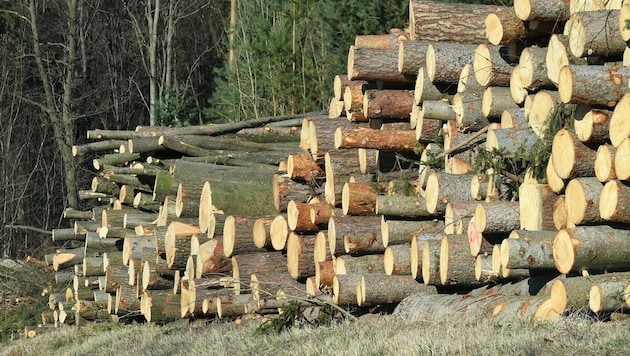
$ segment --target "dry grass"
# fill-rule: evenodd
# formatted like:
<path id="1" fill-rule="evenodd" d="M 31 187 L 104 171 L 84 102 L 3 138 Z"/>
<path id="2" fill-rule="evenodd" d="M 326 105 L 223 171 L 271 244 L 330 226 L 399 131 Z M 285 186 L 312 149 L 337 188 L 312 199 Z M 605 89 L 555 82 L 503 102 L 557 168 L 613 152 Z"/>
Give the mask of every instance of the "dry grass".
<path id="1" fill-rule="evenodd" d="M 546 324 L 522 321 L 500 326 L 489 320 L 475 320 L 460 318 L 452 318 L 436 321 L 412 322 L 394 319 L 390 316 L 361 317 L 358 322 L 346 322 L 330 327 L 308 328 L 294 328 L 281 334 L 267 335 L 256 335 L 256 320 L 244 325 L 202 320 L 158 326 L 153 324 L 122 325 L 110 324 L 95 324 L 91 327 L 69 327 L 31 339 L 22 340 L 4 345 L 0 355 L 118 355 L 122 354 L 147 355 L 227 354 L 236 355 L 326 355 L 334 353 L 340 355 L 390 355 L 397 354 L 426 355 L 430 354 L 467 355 L 549 355 L 630 354 L 630 321 L 610 322 L 595 321 L 577 317 L 566 317 L 557 322 Z"/>

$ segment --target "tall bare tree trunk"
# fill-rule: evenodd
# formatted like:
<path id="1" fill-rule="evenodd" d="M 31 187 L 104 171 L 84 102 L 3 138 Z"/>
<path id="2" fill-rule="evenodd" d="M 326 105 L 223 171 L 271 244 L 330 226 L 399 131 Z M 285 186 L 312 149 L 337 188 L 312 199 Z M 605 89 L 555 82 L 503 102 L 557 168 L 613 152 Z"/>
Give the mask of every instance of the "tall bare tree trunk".
<path id="1" fill-rule="evenodd" d="M 157 56 L 158 34 L 157 36 L 160 11 L 160 0 L 156 0 L 153 7 L 151 1 L 147 1 L 145 13 L 149 30 L 149 35 L 147 51 L 148 51 L 147 56 L 149 60 L 149 68 L 150 82 L 149 91 L 150 89 L 149 113 L 150 125 L 153 126 L 156 124 L 156 108 L 159 93 L 157 71 Z"/>

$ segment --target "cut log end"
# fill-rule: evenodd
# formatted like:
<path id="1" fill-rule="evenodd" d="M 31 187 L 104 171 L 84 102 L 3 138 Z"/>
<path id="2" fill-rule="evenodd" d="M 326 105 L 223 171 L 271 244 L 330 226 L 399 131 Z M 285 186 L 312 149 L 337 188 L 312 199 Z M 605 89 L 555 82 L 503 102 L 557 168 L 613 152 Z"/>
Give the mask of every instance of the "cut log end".
<path id="1" fill-rule="evenodd" d="M 602 189 L 600 194 L 599 211 L 601 217 L 606 220 L 610 220 L 614 216 L 616 215 L 619 196 L 620 186 L 621 182 L 614 180 L 606 183 Z"/>
<path id="2" fill-rule="evenodd" d="M 565 229 L 561 230 L 555 235 L 553 243 L 553 255 L 554 263 L 557 269 L 561 273 L 569 273 L 573 266 L 575 259 L 575 252 L 570 233 Z"/>
<path id="3" fill-rule="evenodd" d="M 558 80 L 558 91 L 560 99 L 563 103 L 570 103 L 573 95 L 573 73 L 570 66 L 565 66 L 560 69 Z"/>
<path id="4" fill-rule="evenodd" d="M 503 38 L 504 29 L 500 17 L 495 13 L 491 13 L 486 17 L 485 22 L 486 36 L 491 44 L 495 45 L 499 45 Z"/>

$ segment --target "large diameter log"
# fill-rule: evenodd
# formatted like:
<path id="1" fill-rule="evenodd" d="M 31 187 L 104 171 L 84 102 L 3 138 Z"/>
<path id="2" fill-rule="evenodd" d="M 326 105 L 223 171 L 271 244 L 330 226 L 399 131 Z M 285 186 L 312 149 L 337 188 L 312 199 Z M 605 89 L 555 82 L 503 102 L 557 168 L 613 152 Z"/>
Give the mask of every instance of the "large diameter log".
<path id="1" fill-rule="evenodd" d="M 371 255 L 356 256 L 344 255 L 337 258 L 335 262 L 335 272 L 337 275 L 350 274 L 385 274 L 384 265 L 384 254 L 369 254 Z"/>
<path id="2" fill-rule="evenodd" d="M 384 246 L 386 246 L 408 243 L 418 235 L 429 233 L 444 233 L 445 222 L 441 220 L 406 221 L 408 220 L 393 220 L 383 218 L 381 225 L 381 233 Z"/>
<path id="3" fill-rule="evenodd" d="M 398 47 L 398 72 L 409 75 L 416 75 L 419 68 L 424 67 L 426 63 L 425 57 L 426 59 L 427 47 L 431 44 L 427 41 L 410 41 L 402 41 Z"/>
<path id="4" fill-rule="evenodd" d="M 423 197 L 405 196 L 392 196 L 378 195 L 376 199 L 376 206 L 375 213 L 383 216 L 405 218 L 414 218 L 431 217 L 437 215 L 428 212 L 425 199 Z"/>
<path id="5" fill-rule="evenodd" d="M 552 248 L 552 243 L 557 231 L 540 231 L 514 230 L 510 235 L 510 237 L 502 241 L 500 249 L 500 263 L 502 268 L 515 269 L 525 268 L 540 269 L 555 269 Z"/>
<path id="6" fill-rule="evenodd" d="M 495 46 L 488 44 L 481 44 L 476 47 L 473 60 L 473 68 L 477 82 L 482 86 L 500 86 L 509 87 L 510 79 L 513 67 L 510 63 L 515 60 L 511 58 L 506 59 L 506 55 L 507 48 L 503 46 Z"/>
<path id="7" fill-rule="evenodd" d="M 557 197 L 548 185 L 525 183 L 519 186 L 519 207 L 520 225 L 521 229 L 538 231 L 543 230 L 554 230 L 555 226 L 553 220 L 553 208 Z"/>
<path id="8" fill-rule="evenodd" d="M 537 20 L 546 21 L 558 21 L 560 22 L 568 20 L 570 16 L 570 0 L 514 0 L 514 7 L 516 15 L 523 21 Z"/>
<path id="9" fill-rule="evenodd" d="M 630 237 L 628 231 L 617 229 L 604 225 L 596 226 L 578 226 L 574 228 L 567 228 L 559 231 L 556 235 L 553 242 L 553 254 L 556 267 L 561 273 L 568 273 L 572 271 L 579 272 L 586 270 L 598 271 L 627 269 L 630 265 Z"/>
<path id="10" fill-rule="evenodd" d="M 410 2 L 409 9 L 410 39 L 414 40 L 427 40 L 437 42 L 452 42 L 477 44 L 488 42 L 485 33 L 484 21 L 487 15 L 501 9 L 506 10 L 510 8 L 504 6 L 442 3 L 431 1 L 414 0 Z M 446 18 L 444 14 L 450 14 Z"/>
<path id="11" fill-rule="evenodd" d="M 542 90 L 536 93 L 533 97 L 529 113 L 526 112 L 530 126 L 539 137 L 543 137 L 549 122 L 549 119 L 556 109 L 560 101 L 559 95 L 557 91 Z"/>
<path id="12" fill-rule="evenodd" d="M 565 34 L 569 37 L 570 49 L 573 55 L 577 57 L 596 56 L 606 58 L 621 56 L 627 46 L 619 31 L 619 10 L 603 10 L 597 11 L 578 12 L 573 13 L 565 25 Z"/>
<path id="13" fill-rule="evenodd" d="M 362 274 L 346 274 L 344 275 L 335 275 L 333 278 L 333 290 L 332 303 L 339 305 L 359 305 L 358 296 L 359 296 L 358 291 L 360 287 L 360 283 L 362 278 Z"/>
<path id="14" fill-rule="evenodd" d="M 461 201 L 472 200 L 470 193 L 470 189 L 471 175 L 458 175 L 443 173 L 432 173 L 427 180 L 427 185 L 425 191 L 425 197 L 427 205 L 427 210 L 432 213 L 437 212 L 445 212 L 446 204 L 453 201 Z"/>
<path id="15" fill-rule="evenodd" d="M 630 186 L 619 180 L 611 180 L 605 184 L 601 191 L 599 199 L 599 213 L 602 218 L 609 221 L 625 223 L 630 222 Z"/>
<path id="16" fill-rule="evenodd" d="M 374 274 L 372 275 L 363 275 L 360 284 L 359 306 L 374 306 L 384 304 L 398 303 L 410 295 L 421 292 L 435 292 L 435 287 L 431 286 L 430 287 L 418 282 L 410 276 L 393 275 L 382 275 Z"/>
<path id="17" fill-rule="evenodd" d="M 384 49 L 360 48 L 353 45 L 350 47 L 347 59 L 347 74 L 350 80 L 384 81 L 388 82 L 411 83 L 415 80 L 415 76 L 403 74 L 398 71 L 398 49 L 392 49 L 388 50 Z"/>
<path id="18" fill-rule="evenodd" d="M 591 65 L 587 66 L 577 65 L 566 65 L 560 71 L 558 81 L 558 92 L 563 103 L 581 103 L 602 106 L 614 107 L 624 94 L 630 90 L 628 87 L 628 80 L 630 77 L 630 68 L 613 66 L 599 65 Z"/>
<path id="19" fill-rule="evenodd" d="M 440 273 L 440 283 L 443 285 L 479 285 L 480 282 L 476 279 L 475 270 L 476 256 L 471 256 L 467 235 L 445 235 L 441 240 L 440 247 L 439 269 Z"/>
<path id="20" fill-rule="evenodd" d="M 413 104 L 414 90 L 407 90 L 385 89 L 380 90 L 376 89 L 369 89 L 365 91 L 363 98 L 363 112 L 366 118 L 370 120 L 375 119 L 409 119 Z"/>
<path id="21" fill-rule="evenodd" d="M 335 148 L 349 149 L 350 148 L 370 148 L 389 151 L 414 151 L 421 147 L 416 138 L 415 130 L 378 130 L 366 128 L 340 128 L 335 131 Z"/>
<path id="22" fill-rule="evenodd" d="M 575 225 L 599 223 L 603 221 L 599 213 L 599 205 L 600 195 L 603 187 L 600 181 L 594 177 L 573 178 L 567 185 L 565 191 L 565 202 L 569 221 Z"/>
<path id="23" fill-rule="evenodd" d="M 573 64 L 579 64 L 583 65 L 587 64 L 586 58 L 577 57 L 572 54 L 568 48 L 569 46 L 569 40 L 568 36 L 558 34 L 554 34 L 550 38 L 547 49 L 545 60 L 547 71 L 547 75 L 551 82 L 558 84 L 560 70 L 566 65 Z"/>
<path id="24" fill-rule="evenodd" d="M 384 253 L 385 248 L 381 233 L 381 217 L 377 216 L 333 216 L 329 221 L 328 229 L 329 247 L 332 255 L 338 255 L 346 253 L 355 254 Z"/>
<path id="25" fill-rule="evenodd" d="M 563 128 L 558 131 L 553 138 L 552 149 L 552 153 L 553 167 L 560 178 L 567 179 L 582 177 L 594 176 L 594 162 L 597 151 L 580 142 L 573 130 Z"/>
<path id="26" fill-rule="evenodd" d="M 489 14 L 485 20 L 485 29 L 486 35 L 490 43 L 494 45 L 508 44 L 524 39 L 538 37 L 550 33 L 553 29 L 554 20 L 550 23 L 546 23 L 539 21 L 527 23 L 518 17 L 513 6 L 509 9 L 504 11 L 499 11 Z"/>
<path id="27" fill-rule="evenodd" d="M 484 92 L 482 99 L 482 114 L 489 119 L 494 119 L 493 122 L 500 118 L 504 110 L 516 109 L 518 106 L 511 98 L 510 88 L 504 87 L 488 87 Z"/>
<path id="28" fill-rule="evenodd" d="M 520 224 L 519 206 L 519 202 L 497 201 L 496 202 L 480 203 L 476 206 L 473 217 L 475 224 L 480 233 L 492 234 L 495 233 L 508 233 L 519 228 Z"/>
<path id="29" fill-rule="evenodd" d="M 611 144 L 615 147 L 619 146 L 624 139 L 630 136 L 630 120 L 627 120 L 627 116 L 630 109 L 630 93 L 625 93 L 616 106 L 611 117 L 609 127 L 609 136 Z"/>
<path id="30" fill-rule="evenodd" d="M 384 193 L 383 187 L 381 184 L 368 182 L 369 183 L 346 183 L 343 188 L 342 195 L 342 209 L 344 215 L 375 215 L 376 201 L 377 196 Z"/>
<path id="31" fill-rule="evenodd" d="M 471 44 L 465 44 L 446 42 L 435 42 L 428 45 L 426 53 L 426 70 L 428 78 L 432 82 L 437 82 L 454 84 L 458 83 L 463 67 L 467 64 L 472 63 L 474 52 L 477 45 Z"/>

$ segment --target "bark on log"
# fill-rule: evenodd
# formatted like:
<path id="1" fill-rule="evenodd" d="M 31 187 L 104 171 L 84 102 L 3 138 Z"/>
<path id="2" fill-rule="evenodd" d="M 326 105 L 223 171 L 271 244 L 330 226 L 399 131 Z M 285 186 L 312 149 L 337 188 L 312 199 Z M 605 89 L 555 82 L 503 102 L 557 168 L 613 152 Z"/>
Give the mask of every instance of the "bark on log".
<path id="1" fill-rule="evenodd" d="M 476 45 L 472 44 L 465 44 L 446 42 L 436 42 L 429 44 L 426 53 L 426 74 L 430 81 L 436 83 L 444 83 L 453 84 L 458 83 L 461 75 L 462 69 L 465 65 L 472 63 Z"/>
<path id="2" fill-rule="evenodd" d="M 477 280 L 475 273 L 476 256 L 471 256 L 469 244 L 467 235 L 444 235 L 440 243 L 440 256 L 439 260 L 440 282 L 443 285 L 455 285 L 466 286 L 479 285 L 481 282 Z"/>
<path id="3" fill-rule="evenodd" d="M 345 183 L 342 192 L 342 210 L 344 215 L 374 215 L 376 207 L 376 200 L 379 195 L 383 195 L 385 192 L 385 186 L 377 182 L 369 183 Z"/>
<path id="4" fill-rule="evenodd" d="M 557 231 L 542 231 L 514 230 L 507 239 L 502 240 L 500 250 L 500 262 L 501 268 L 516 269 L 526 268 L 535 269 L 555 269 L 552 248 L 552 243 Z"/>
<path id="5" fill-rule="evenodd" d="M 426 207 L 426 202 L 423 197 L 405 196 L 394 196 L 378 195 L 376 201 L 376 206 L 375 213 L 381 215 L 388 217 L 411 218 L 419 218 L 436 216 L 435 214 L 429 213 Z"/>
<path id="6" fill-rule="evenodd" d="M 427 210 L 432 213 L 445 211 L 446 204 L 455 200 L 462 201 L 472 200 L 470 193 L 471 175 L 458 175 L 443 173 L 433 173 L 428 177 L 425 192 L 425 197 L 427 204 Z"/>
<path id="7" fill-rule="evenodd" d="M 510 63 L 518 60 L 518 58 L 510 58 L 507 47 L 503 46 L 496 46 L 488 44 L 479 44 L 475 50 L 473 61 L 473 67 L 475 74 L 475 78 L 480 85 L 485 87 L 490 86 L 500 86 L 509 87 L 510 77 L 513 67 Z"/>
<path id="8" fill-rule="evenodd" d="M 444 233 L 449 234 L 465 234 L 470 221 L 474 215 L 475 210 L 479 201 L 473 200 L 471 201 L 459 201 L 449 202 L 446 206 L 444 214 L 445 220 L 445 226 Z"/>
<path id="9" fill-rule="evenodd" d="M 251 274 L 260 273 L 274 273 L 278 271 L 286 270 L 287 260 L 283 255 L 276 252 L 254 252 L 246 254 L 238 255 L 232 257 L 232 273 L 234 294 L 240 294 L 249 293 L 249 284 Z"/>
<path id="10" fill-rule="evenodd" d="M 367 89 L 363 96 L 363 110 L 364 115 L 368 120 L 379 119 L 396 119 L 409 120 L 412 109 L 414 94 L 414 90 L 407 90 L 385 89 L 381 90 L 375 89 Z"/>
<path id="11" fill-rule="evenodd" d="M 384 265 L 384 254 L 371 254 L 369 255 L 355 256 L 347 255 L 339 256 L 335 262 L 335 275 L 356 274 L 385 274 Z"/>
<path id="12" fill-rule="evenodd" d="M 358 291 L 360 287 L 360 283 L 362 279 L 362 275 L 358 274 L 347 274 L 343 275 L 335 275 L 333 279 L 333 288 L 332 303 L 339 305 L 359 305 L 358 296 L 359 296 Z"/>
<path id="13" fill-rule="evenodd" d="M 333 284 L 333 278 L 335 275 L 334 268 L 335 260 L 329 260 L 325 261 L 316 263 L 316 275 L 315 275 L 317 287 L 318 289 L 327 290 L 331 289 Z"/>
<path id="14" fill-rule="evenodd" d="M 337 150 L 333 152 L 327 152 L 324 157 L 326 178 L 325 182 L 324 191 L 325 200 L 333 206 L 339 206 L 342 202 L 342 195 L 344 184 L 350 180 L 347 178 L 359 170 L 359 162 L 355 152 L 348 150 Z"/>
<path id="15" fill-rule="evenodd" d="M 508 233 L 520 227 L 519 202 L 501 201 L 496 202 L 480 203 L 477 205 L 473 216 L 476 226 L 480 233 L 489 234 L 504 233 Z"/>
<path id="16" fill-rule="evenodd" d="M 347 74 L 350 80 L 357 80 L 378 81 L 402 83 L 413 83 L 416 76 L 403 74 L 398 71 L 398 49 L 382 49 L 362 48 L 354 46 L 350 46 L 347 61 Z"/>
<path id="17" fill-rule="evenodd" d="M 595 283 L 589 292 L 589 308 L 596 313 L 603 312 L 622 311 L 627 308 L 624 293 L 624 286 L 628 283 L 628 279 L 623 280 Z"/>
<path id="18" fill-rule="evenodd" d="M 385 250 L 383 256 L 384 270 L 386 275 L 411 275 L 411 243 L 406 243 L 404 244 L 388 246 Z"/>
<path id="19" fill-rule="evenodd" d="M 530 152 L 534 146 L 539 140 L 539 138 L 533 130 L 527 127 L 523 127 L 519 128 L 495 129 L 488 130 L 486 141 L 486 149 L 490 151 L 494 149 L 509 154 L 516 154 L 519 152 Z"/>
<path id="20" fill-rule="evenodd" d="M 422 247 L 421 267 L 422 273 L 422 279 L 425 285 L 441 285 L 440 263 L 441 243 L 444 234 L 438 239 L 428 239 L 423 242 Z"/>
<path id="21" fill-rule="evenodd" d="M 359 289 L 360 293 L 358 297 L 359 301 L 358 305 L 363 307 L 380 305 L 385 304 L 399 303 L 405 298 L 415 293 L 426 292 L 430 293 L 435 292 L 435 287 L 431 286 L 430 287 L 418 282 L 410 276 L 396 275 L 398 276 L 373 274 L 374 275 L 363 275 L 361 280 Z"/>
<path id="22" fill-rule="evenodd" d="M 229 258 L 225 256 L 223 249 L 223 239 L 219 237 L 206 241 L 206 242 L 200 245 L 196 255 L 195 272 L 195 278 L 201 278 L 203 275 L 211 273 L 231 273 L 232 264 Z"/>
<path id="23" fill-rule="evenodd" d="M 568 20 L 570 15 L 570 6 L 571 0 L 514 0 L 514 8 L 517 16 L 524 21 L 534 20 L 549 21 L 557 21 L 562 22 Z"/>
<path id="24" fill-rule="evenodd" d="M 488 14 L 492 13 L 500 9 L 506 10 L 510 7 L 489 5 L 457 4 L 449 4 L 430 1 L 412 0 L 409 7 L 410 39 L 415 40 L 427 40 L 437 42 L 453 42 L 478 44 L 487 42 L 484 27 L 484 21 Z M 450 14 L 445 18 L 443 14 Z"/>
<path id="25" fill-rule="evenodd" d="M 554 230 L 555 226 L 553 222 L 553 208 L 556 200 L 556 196 L 548 185 L 526 183 L 519 186 L 519 204 L 520 228 L 523 229 L 536 231 L 545 230 Z"/>
<path id="26" fill-rule="evenodd" d="M 483 94 L 469 91 L 458 93 L 453 97 L 453 111 L 455 112 L 458 129 L 463 132 L 477 131 L 489 124 L 489 122 L 487 118 L 483 116 L 482 110 L 483 100 Z"/>
<path id="27" fill-rule="evenodd" d="M 612 145 L 608 144 L 603 144 L 598 147 L 597 151 L 594 165 L 595 175 L 600 182 L 605 183 L 609 181 L 617 178 L 615 166 L 616 149 Z"/>
<path id="28" fill-rule="evenodd" d="M 368 121 L 363 112 L 364 91 L 371 87 L 366 80 L 356 80 L 354 81 L 350 81 L 344 90 L 343 100 L 344 102 L 344 109 L 349 121 L 363 122 Z"/>
<path id="29" fill-rule="evenodd" d="M 328 228 L 329 247 L 332 255 L 338 256 L 345 253 L 356 254 L 383 253 L 385 248 L 381 234 L 381 217 L 377 216 L 345 216 L 341 215 L 332 217 L 329 221 Z"/>
<path id="30" fill-rule="evenodd" d="M 551 33 L 554 29 L 555 20 L 548 23 L 540 21 L 529 22 L 525 22 L 518 17 L 513 6 L 507 10 L 494 12 L 488 15 L 485 20 L 485 28 L 486 36 L 491 44 L 496 45 L 502 45 L 512 43 L 524 39 L 538 37 Z"/>
<path id="31" fill-rule="evenodd" d="M 613 66 L 599 65 L 590 65 L 586 66 L 578 65 L 568 65 L 563 67 L 560 71 L 558 79 L 558 91 L 562 102 L 567 103 L 579 103 L 602 106 L 614 107 L 622 97 L 629 90 L 628 85 L 628 80 L 630 77 L 630 68 Z"/>
<path id="32" fill-rule="evenodd" d="M 383 218 L 381 225 L 381 235 L 383 239 L 383 243 L 385 247 L 395 245 L 408 243 L 418 235 L 428 233 L 443 233 L 445 225 L 443 220 L 438 220 L 411 221 L 403 220 L 391 220 Z"/>
<path id="33" fill-rule="evenodd" d="M 300 153 L 302 154 L 291 154 L 287 159 L 287 173 L 291 179 L 300 179 L 309 182 L 313 182 L 317 179 L 325 176 L 324 170 L 320 167 L 310 154 Z"/>
<path id="34" fill-rule="evenodd" d="M 431 44 L 427 41 L 415 41 L 402 41 L 398 47 L 398 71 L 403 74 L 415 76 L 420 68 L 426 66 L 427 47 Z"/>
<path id="35" fill-rule="evenodd" d="M 408 39 L 409 35 L 407 32 L 397 29 L 391 29 L 390 33 L 386 34 L 370 35 L 359 35 L 355 36 L 354 45 L 358 47 L 372 48 L 385 49 L 394 49 L 405 43 Z"/>
<path id="36" fill-rule="evenodd" d="M 609 140 L 609 127 L 613 112 L 605 109 L 592 109 L 584 115 L 582 119 L 574 119 L 574 129 L 581 142 L 588 143 L 604 144 Z"/>
<path id="37" fill-rule="evenodd" d="M 599 11 L 577 12 L 572 14 L 565 25 L 565 34 L 569 37 L 570 49 L 573 55 L 577 57 L 596 56 L 598 57 L 609 58 L 621 57 L 627 45 L 620 34 L 619 29 L 619 10 L 601 10 Z"/>
<path id="38" fill-rule="evenodd" d="M 548 78 L 546 63 L 546 56 L 549 48 L 529 47 L 524 49 L 521 53 L 519 61 L 519 72 L 521 84 L 531 90 L 543 88 L 552 88 L 555 84 Z"/>
<path id="39" fill-rule="evenodd" d="M 471 63 L 464 65 L 461 71 L 457 87 L 457 93 L 471 90 L 469 91 L 478 92 L 484 89 L 484 86 L 481 86 L 477 81 L 474 75 L 474 70 L 472 62 Z"/>
<path id="40" fill-rule="evenodd" d="M 491 120 L 496 121 L 501 118 L 504 110 L 517 109 L 518 106 L 511 98 L 510 88 L 506 87 L 488 87 L 484 92 L 482 98 L 482 115 Z"/>
<path id="41" fill-rule="evenodd" d="M 306 183 L 291 179 L 288 175 L 281 173 L 274 173 L 272 179 L 272 189 L 273 201 L 276 213 L 285 212 L 287 209 L 289 201 L 294 201 L 307 202 L 313 198 L 323 194 L 324 190 L 320 188 Z"/>
<path id="42" fill-rule="evenodd" d="M 570 179 L 580 177 L 591 177 L 595 175 L 594 168 L 594 163 L 596 154 L 596 150 L 593 149 L 580 142 L 573 130 L 563 128 L 557 132 L 553 139 L 551 157 L 553 161 L 553 166 L 558 176 L 564 179 Z"/>
<path id="43" fill-rule="evenodd" d="M 135 153 L 115 153 L 111 154 L 106 154 L 94 159 L 93 162 L 93 166 L 96 170 L 100 170 L 106 165 L 122 165 L 140 159 L 142 155 Z"/>
<path id="44" fill-rule="evenodd" d="M 315 236 L 307 235 L 299 235 L 293 232 L 291 232 L 288 237 L 287 244 L 287 253 L 286 262 L 290 276 L 296 280 L 302 280 L 315 275 L 314 247 L 315 245 Z"/>
<path id="45" fill-rule="evenodd" d="M 597 226 L 580 226 L 560 230 L 556 235 L 553 242 L 553 254 L 556 267 L 561 273 L 580 272 L 585 270 L 596 271 L 627 269 L 630 265 L 630 257 L 629 250 L 630 240 L 627 230 L 616 229 L 605 225 Z"/>
<path id="46" fill-rule="evenodd" d="M 335 143 L 335 148 L 341 149 L 358 148 L 369 148 L 390 151 L 413 151 L 421 147 L 416 138 L 415 130 L 378 130 L 366 128 L 340 128 L 336 130 L 334 135 Z"/>
<path id="47" fill-rule="evenodd" d="M 425 67 L 421 67 L 418 71 L 416 78 L 414 90 L 414 105 L 421 106 L 424 101 L 429 100 L 441 100 L 445 96 L 431 81 L 428 77 L 427 71 Z"/>
<path id="48" fill-rule="evenodd" d="M 565 192 L 565 201 L 568 220 L 575 225 L 588 224 L 596 224 L 604 221 L 599 214 L 599 205 L 600 197 L 603 187 L 600 181 L 594 177 L 573 178 L 567 185 Z"/>

